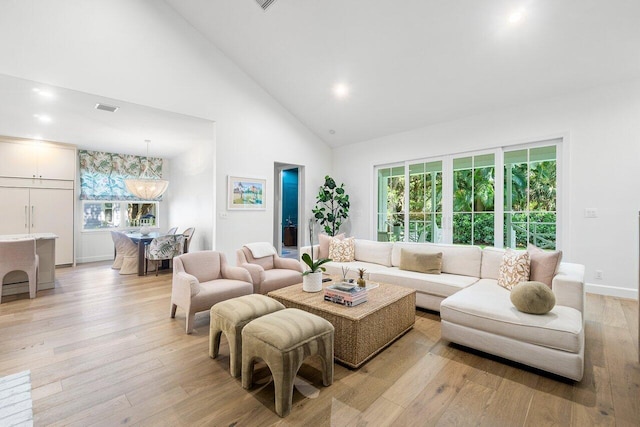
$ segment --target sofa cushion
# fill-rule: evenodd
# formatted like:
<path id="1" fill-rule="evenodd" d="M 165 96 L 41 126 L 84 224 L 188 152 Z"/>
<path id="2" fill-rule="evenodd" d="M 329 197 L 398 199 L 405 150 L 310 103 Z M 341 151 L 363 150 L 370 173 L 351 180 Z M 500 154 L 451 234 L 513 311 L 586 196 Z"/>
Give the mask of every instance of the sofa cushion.
<path id="1" fill-rule="evenodd" d="M 551 288 L 553 278 L 556 273 L 562 258 L 562 251 L 546 251 L 535 246 L 536 245 L 528 244 L 527 251 L 530 256 L 530 280 L 541 282 Z"/>
<path id="2" fill-rule="evenodd" d="M 474 277 L 460 275 L 446 274 L 437 275 L 401 270 L 396 267 L 369 272 L 369 277 L 371 281 L 375 281 L 413 288 L 420 292 L 443 297 L 449 296 L 475 283 L 478 279 Z"/>
<path id="3" fill-rule="evenodd" d="M 500 265 L 501 265 L 505 249 L 498 248 L 494 247 L 485 247 L 482 251 L 481 273 L 480 278 L 492 279 L 497 280 L 498 278 Z"/>
<path id="4" fill-rule="evenodd" d="M 352 237 L 342 240 L 336 239 L 332 239 L 329 246 L 329 258 L 338 262 L 350 262 L 354 261 L 355 257 L 355 247 L 354 238 Z"/>
<path id="5" fill-rule="evenodd" d="M 583 324 L 581 313 L 574 308 L 556 305 L 549 313 L 542 315 L 529 314 L 518 311 L 510 302 L 510 292 L 506 289 L 499 286 L 495 280 L 487 279 L 481 279 L 477 283 L 458 292 L 444 300 L 441 304 L 441 318 L 448 322 L 533 344 L 561 350 L 573 353 L 578 353 L 582 342 Z"/>
<path id="6" fill-rule="evenodd" d="M 509 290 L 510 290 L 519 283 L 525 281 L 529 281 L 530 263 L 529 254 L 525 251 L 516 251 L 509 249 L 503 254 L 503 259 L 499 269 L 498 281 L 496 282 L 501 286 Z"/>
<path id="7" fill-rule="evenodd" d="M 348 278 L 358 278 L 358 269 L 363 268 L 369 273 L 377 271 L 383 271 L 389 268 L 378 264 L 359 261 L 347 262 L 338 262 L 332 261 L 322 265 L 326 268 L 326 273 L 331 275 L 342 276 L 342 267 L 348 267 L 349 271 L 347 275 Z"/>
<path id="8" fill-rule="evenodd" d="M 442 260 L 442 252 L 433 253 L 417 252 L 402 248 L 401 251 L 401 258 L 400 269 L 405 270 L 431 274 L 441 274 Z"/>
<path id="9" fill-rule="evenodd" d="M 479 278 L 481 267 L 482 249 L 476 246 L 464 245 L 454 245 L 427 243 L 402 243 L 393 243 L 392 260 L 392 264 L 395 268 L 400 266 L 402 248 L 414 250 L 420 250 L 430 252 L 443 252 L 442 273 L 461 275 Z"/>
<path id="10" fill-rule="evenodd" d="M 387 242 L 379 242 L 368 240 L 357 239 L 355 242 L 355 260 L 382 265 L 389 267 L 391 266 L 391 252 L 394 244 Z"/>
<path id="11" fill-rule="evenodd" d="M 346 237 L 344 233 L 339 234 L 333 237 L 326 234 L 320 233 L 318 236 L 319 242 L 319 246 L 317 258 L 329 258 L 329 248 L 331 240 L 334 239 L 342 240 Z"/>

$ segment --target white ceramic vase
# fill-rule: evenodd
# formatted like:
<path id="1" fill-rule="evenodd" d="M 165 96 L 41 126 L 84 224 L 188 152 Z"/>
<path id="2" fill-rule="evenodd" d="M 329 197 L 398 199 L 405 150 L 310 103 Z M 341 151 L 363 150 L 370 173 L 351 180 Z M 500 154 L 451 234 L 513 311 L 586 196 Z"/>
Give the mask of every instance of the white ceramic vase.
<path id="1" fill-rule="evenodd" d="M 318 272 L 314 273 L 310 273 L 303 276 L 303 291 L 308 292 L 318 292 L 322 290 L 322 272 Z"/>
<path id="2" fill-rule="evenodd" d="M 151 228 L 146 226 L 144 226 L 140 228 L 140 233 L 144 236 L 146 236 L 150 234 L 151 230 Z"/>

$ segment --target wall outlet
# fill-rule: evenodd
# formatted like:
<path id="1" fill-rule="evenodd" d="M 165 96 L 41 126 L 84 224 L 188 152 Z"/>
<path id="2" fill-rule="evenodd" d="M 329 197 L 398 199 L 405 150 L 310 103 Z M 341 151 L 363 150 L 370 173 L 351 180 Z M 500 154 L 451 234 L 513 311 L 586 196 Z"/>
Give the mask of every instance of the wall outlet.
<path id="1" fill-rule="evenodd" d="M 227 219 L 228 217 L 228 213 L 225 211 L 221 212 L 219 212 L 219 218 L 222 219 Z"/>
<path id="2" fill-rule="evenodd" d="M 598 217 L 597 210 L 596 208 L 585 208 L 584 215 L 585 218 L 596 218 Z"/>
<path id="3" fill-rule="evenodd" d="M 595 279 L 600 280 L 604 279 L 603 278 L 603 271 L 601 270 L 595 270 Z"/>

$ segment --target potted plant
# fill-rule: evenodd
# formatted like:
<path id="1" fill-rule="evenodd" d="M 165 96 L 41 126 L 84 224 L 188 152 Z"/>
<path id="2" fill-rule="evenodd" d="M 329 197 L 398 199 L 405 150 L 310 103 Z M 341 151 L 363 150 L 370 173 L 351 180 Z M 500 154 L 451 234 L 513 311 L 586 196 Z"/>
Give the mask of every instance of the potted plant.
<path id="1" fill-rule="evenodd" d="M 344 184 L 337 185 L 334 179 L 327 175 L 323 186 L 321 186 L 317 197 L 317 202 L 315 207 L 312 211 L 316 220 L 323 226 L 325 232 L 332 237 L 338 234 L 340 226 L 348 217 L 350 204 L 349 197 L 345 192 L 344 188 Z"/>
<path id="2" fill-rule="evenodd" d="M 303 290 L 307 292 L 318 292 L 322 290 L 322 272 L 327 270 L 322 265 L 332 260 L 331 259 L 323 258 L 314 261 L 308 253 L 302 254 L 302 261 L 310 268 L 302 273 L 303 277 Z"/>
<path id="3" fill-rule="evenodd" d="M 315 220 L 310 218 L 309 223 L 309 228 L 311 251 L 311 255 L 304 253 L 301 258 L 302 260 L 309 268 L 308 270 L 302 273 L 303 279 L 303 291 L 310 292 L 318 292 L 322 290 L 322 272 L 326 271 L 325 267 L 322 267 L 322 265 L 332 260 L 331 259 L 325 258 L 314 260 L 313 249 L 313 244 L 314 226 Z"/>

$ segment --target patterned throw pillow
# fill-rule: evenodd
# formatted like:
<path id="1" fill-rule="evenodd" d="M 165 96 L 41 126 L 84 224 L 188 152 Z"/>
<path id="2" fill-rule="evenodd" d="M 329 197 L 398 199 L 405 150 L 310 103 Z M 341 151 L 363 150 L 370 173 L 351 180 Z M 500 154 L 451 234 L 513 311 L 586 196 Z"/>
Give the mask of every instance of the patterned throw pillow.
<path id="1" fill-rule="evenodd" d="M 318 235 L 319 243 L 319 247 L 318 251 L 317 258 L 329 258 L 329 249 L 330 243 L 332 239 L 345 240 L 345 233 L 341 233 L 333 237 L 322 233 Z"/>
<path id="2" fill-rule="evenodd" d="M 530 272 L 530 260 L 529 253 L 525 251 L 515 251 L 508 248 L 503 257 L 499 270 L 498 279 L 498 284 L 506 289 L 511 290 L 516 285 L 521 282 L 528 281 Z"/>
<path id="3" fill-rule="evenodd" d="M 355 239 L 352 237 L 343 240 L 335 239 L 331 239 L 329 247 L 329 258 L 336 262 L 350 262 L 354 261 L 355 251 Z"/>

